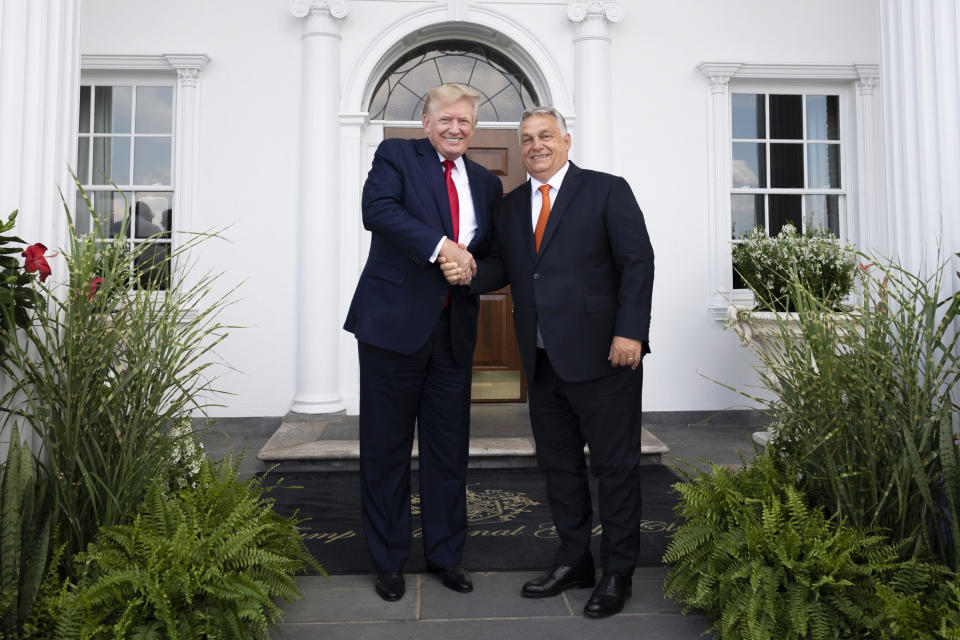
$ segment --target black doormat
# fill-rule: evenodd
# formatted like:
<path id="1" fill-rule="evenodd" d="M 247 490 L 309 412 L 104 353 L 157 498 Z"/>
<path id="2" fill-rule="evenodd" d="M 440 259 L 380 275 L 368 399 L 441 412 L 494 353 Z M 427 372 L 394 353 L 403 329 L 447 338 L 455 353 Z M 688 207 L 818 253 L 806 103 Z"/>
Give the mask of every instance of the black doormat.
<path id="1" fill-rule="evenodd" d="M 469 469 L 467 477 L 469 527 L 463 562 L 464 566 L 473 571 L 534 570 L 545 569 L 552 563 L 557 546 L 556 535 L 546 498 L 545 479 L 536 469 Z M 298 511 L 299 517 L 309 519 L 300 525 L 308 548 L 329 573 L 360 573 L 374 571 L 363 539 L 360 516 L 360 488 L 358 471 L 311 472 L 271 473 L 266 482 L 269 486 L 282 477 L 282 486 L 268 493 L 276 502 L 273 508 L 283 516 Z M 676 529 L 674 507 L 678 498 L 670 486 L 681 479 L 668 468 L 660 465 L 642 465 L 641 469 L 643 493 L 643 540 L 639 565 L 659 567 L 671 533 Z M 412 474 L 413 508 L 411 554 L 405 569 L 409 572 L 426 571 L 418 515 L 417 473 Z M 599 560 L 600 526 L 597 522 L 596 482 L 591 478 L 595 521 L 592 549 L 594 558 Z"/>

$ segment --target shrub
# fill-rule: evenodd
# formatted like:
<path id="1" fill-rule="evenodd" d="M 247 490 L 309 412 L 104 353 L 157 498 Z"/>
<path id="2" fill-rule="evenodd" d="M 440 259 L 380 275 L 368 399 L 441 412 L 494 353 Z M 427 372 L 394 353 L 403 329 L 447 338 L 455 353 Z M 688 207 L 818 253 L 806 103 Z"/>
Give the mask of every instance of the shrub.
<path id="1" fill-rule="evenodd" d="M 826 518 L 821 508 L 809 508 L 791 473 L 779 468 L 771 455 L 761 455 L 750 468 L 736 474 L 714 464 L 712 472 L 675 486 L 682 498 L 677 510 L 683 522 L 668 547 L 664 560 L 674 565 L 665 582 L 665 592 L 684 603 L 686 609 L 697 607 L 706 611 L 725 640 L 774 638 L 781 639 L 854 637 L 867 626 L 880 607 L 876 589 L 877 579 L 892 573 L 898 552 L 881 537 Z"/>
<path id="2" fill-rule="evenodd" d="M 734 267 L 754 294 L 757 310 L 772 311 L 796 311 L 796 303 L 791 300 L 792 282 L 797 281 L 831 308 L 837 308 L 853 288 L 856 259 L 851 249 L 840 245 L 839 240 L 827 230 L 812 229 L 800 235 L 792 224 L 786 224 L 778 235 L 771 237 L 759 226 L 744 237 L 743 241 L 734 245 L 732 255 Z"/>
<path id="3" fill-rule="evenodd" d="M 155 482 L 132 524 L 103 528 L 87 551 L 75 557 L 81 568 L 76 588 L 61 596 L 56 614 L 58 638 L 106 639 L 124 637 L 147 638 L 264 638 L 269 625 L 278 621 L 282 612 L 272 598 L 298 599 L 302 596 L 292 576 L 307 567 L 324 571 L 308 553 L 297 529 L 296 517 L 281 517 L 272 511 L 273 500 L 265 498 L 261 478 L 239 481 L 234 463 L 229 458 L 218 465 L 203 461 L 194 487 L 173 491 L 162 481 Z"/>
<path id="4" fill-rule="evenodd" d="M 943 268 L 927 279 L 907 272 L 895 264 L 880 264 L 861 270 L 863 284 L 852 318 L 841 331 L 828 304 L 794 280 L 792 296 L 798 303 L 799 340 L 785 327 L 781 327 L 782 350 L 757 353 L 767 373 L 761 380 L 776 394 L 775 400 L 761 400 L 776 417 L 773 454 L 795 466 L 804 479 L 810 502 L 860 528 L 883 528 L 894 541 L 903 541 L 906 556 L 933 559 L 957 569 L 958 520 L 949 516 L 960 512 L 960 459 L 951 424 L 958 412 L 950 394 L 960 377 L 957 322 L 960 311 L 960 294 L 942 295 Z"/>
<path id="5" fill-rule="evenodd" d="M 4 310 L 0 320 L 0 359 L 5 355 L 11 335 L 17 327 L 24 328 L 29 324 L 29 311 L 34 308 L 38 300 L 35 290 L 30 286 L 34 278 L 21 265 L 17 255 L 22 252 L 21 246 L 26 243 L 17 236 L 5 235 L 13 229 L 18 211 L 13 211 L 5 222 L 0 223 L 0 306 Z"/>
<path id="6" fill-rule="evenodd" d="M 43 438 L 45 471 L 59 504 L 59 522 L 68 557 L 84 549 L 99 528 L 127 521 L 144 498 L 153 479 L 163 474 L 176 443 L 169 430 L 178 419 L 204 407 L 206 393 L 213 390 L 208 368 L 215 364 L 212 350 L 225 336 L 224 327 L 215 320 L 224 299 L 212 299 L 210 275 L 185 280 L 186 254 L 198 243 L 190 240 L 170 257 L 173 274 L 163 293 L 143 286 L 143 278 L 133 277 L 132 265 L 151 260 L 150 244 L 138 244 L 131 250 L 124 239 L 114 242 L 105 235 L 105 222 L 95 216 L 92 233 L 77 238 L 71 221 L 65 258 L 68 274 L 65 284 L 37 285 L 47 300 L 35 309 L 21 341 L 12 341 L 5 367 L 12 385 L 2 400 L 2 410 L 22 418 Z"/>
<path id="7" fill-rule="evenodd" d="M 37 597 L 48 560 L 55 507 L 45 489 L 47 484 L 38 474 L 34 456 L 25 443 L 21 443 L 18 430 L 14 424 L 7 460 L 3 467 L 0 485 L 0 638 L 19 638 Z"/>

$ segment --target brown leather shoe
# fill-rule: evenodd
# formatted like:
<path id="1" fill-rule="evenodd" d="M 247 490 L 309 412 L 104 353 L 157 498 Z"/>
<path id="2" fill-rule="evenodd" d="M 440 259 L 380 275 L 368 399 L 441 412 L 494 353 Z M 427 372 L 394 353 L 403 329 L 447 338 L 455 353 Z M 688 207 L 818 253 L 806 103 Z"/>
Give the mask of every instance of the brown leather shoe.
<path id="1" fill-rule="evenodd" d="M 584 615 L 593 618 L 601 618 L 610 616 L 622 611 L 626 600 L 632 595 L 632 579 L 613 573 L 604 573 L 584 608 Z"/>
<path id="2" fill-rule="evenodd" d="M 394 601 L 398 600 L 404 595 L 405 589 L 405 582 L 401 571 L 385 571 L 383 572 L 378 572 L 375 584 L 375 588 L 378 595 L 385 601 Z"/>
<path id="3" fill-rule="evenodd" d="M 575 566 L 554 565 L 546 573 L 525 583 L 522 588 L 521 593 L 523 597 L 532 598 L 541 598 L 555 596 L 567 589 L 593 587 L 595 583 L 595 573 L 593 561 L 591 556 L 587 556 Z"/>

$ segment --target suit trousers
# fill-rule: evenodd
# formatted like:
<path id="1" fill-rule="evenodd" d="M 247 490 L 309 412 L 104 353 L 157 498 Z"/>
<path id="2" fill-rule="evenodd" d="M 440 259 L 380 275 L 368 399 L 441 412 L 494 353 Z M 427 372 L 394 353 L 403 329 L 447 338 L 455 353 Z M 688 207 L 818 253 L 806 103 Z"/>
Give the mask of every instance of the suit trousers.
<path id="1" fill-rule="evenodd" d="M 420 505 L 425 558 L 429 567 L 439 567 L 460 563 L 467 529 L 465 477 L 468 457 L 470 394 L 472 363 L 457 364 L 452 353 L 450 313 L 447 307 L 424 346 L 410 356 L 359 342 L 360 384 L 360 412 L 359 421 L 362 525 L 369 552 L 376 571 L 401 570 L 409 555 L 411 530 L 410 464 L 415 425 L 418 433 Z"/>
<path id="2" fill-rule="evenodd" d="M 620 366 L 608 376 L 585 381 L 571 382 L 558 378 L 544 349 L 538 349 L 535 372 L 528 389 L 532 429 L 536 444 L 538 466 L 546 476 L 548 500 L 560 542 L 555 563 L 571 567 L 588 554 L 592 534 L 593 514 L 583 446 L 588 443 L 590 452 L 590 470 L 598 482 L 599 518 L 602 528 L 600 559 L 603 571 L 616 573 L 628 578 L 633 574 L 639 552 L 641 519 L 641 485 L 638 467 L 641 453 L 641 425 L 642 365 L 635 370 Z"/>

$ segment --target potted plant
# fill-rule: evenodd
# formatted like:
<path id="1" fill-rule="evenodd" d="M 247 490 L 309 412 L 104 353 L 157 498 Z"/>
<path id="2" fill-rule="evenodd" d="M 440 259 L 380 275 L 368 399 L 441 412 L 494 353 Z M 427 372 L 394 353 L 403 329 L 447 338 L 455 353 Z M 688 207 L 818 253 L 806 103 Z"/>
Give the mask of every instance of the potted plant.
<path id="1" fill-rule="evenodd" d="M 820 308 L 841 311 L 844 300 L 852 290 L 856 268 L 856 254 L 850 246 L 844 245 L 828 230 L 816 228 L 801 233 L 791 224 L 785 224 L 778 235 L 768 236 L 763 228 L 756 227 L 734 246 L 732 253 L 734 267 L 754 296 L 753 307 L 731 305 L 728 309 L 728 327 L 735 330 L 742 346 L 751 346 L 766 355 L 760 361 L 767 363 L 776 361 L 785 336 L 800 336 L 798 306 L 806 296 L 797 294 L 802 291 L 817 300 Z M 765 445 L 771 434 L 766 431 L 755 434 L 754 440 Z M 762 374 L 773 382 L 768 369 Z M 838 322 L 838 328 L 847 325 Z"/>

